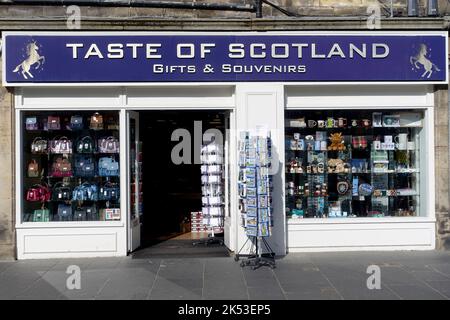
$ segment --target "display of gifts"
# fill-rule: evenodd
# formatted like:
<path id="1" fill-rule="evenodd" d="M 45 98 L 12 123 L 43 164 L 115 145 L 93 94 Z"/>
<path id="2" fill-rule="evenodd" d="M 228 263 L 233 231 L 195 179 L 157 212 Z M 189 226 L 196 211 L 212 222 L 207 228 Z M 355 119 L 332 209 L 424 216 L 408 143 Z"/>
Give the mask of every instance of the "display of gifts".
<path id="1" fill-rule="evenodd" d="M 245 156 L 245 161 L 242 162 L 240 168 L 239 183 L 240 189 L 246 192 L 240 194 L 240 200 L 243 204 L 240 209 L 242 216 L 243 225 L 246 231 L 247 236 L 262 237 L 267 237 L 271 235 L 273 223 L 272 217 L 271 196 L 271 191 L 272 185 L 269 171 L 271 155 L 271 150 L 270 135 L 266 132 L 259 132 L 251 133 L 246 131 L 241 133 L 241 150 Z M 296 162 L 292 162 L 292 169 L 296 172 L 300 170 L 301 166 Z"/>

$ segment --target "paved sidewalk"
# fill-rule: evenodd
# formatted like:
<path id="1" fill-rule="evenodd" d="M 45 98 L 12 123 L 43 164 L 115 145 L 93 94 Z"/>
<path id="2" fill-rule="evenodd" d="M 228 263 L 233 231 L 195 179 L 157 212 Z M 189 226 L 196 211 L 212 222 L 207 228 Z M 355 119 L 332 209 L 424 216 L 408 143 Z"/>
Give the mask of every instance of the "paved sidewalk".
<path id="1" fill-rule="evenodd" d="M 231 258 L 148 259 L 114 258 L 43 260 L 7 262 L 0 262 L 0 299 L 210 299 L 450 299 L 450 252 L 436 252 L 400 252 L 291 254 L 277 261 L 277 268 L 273 270 L 266 267 L 254 271 L 248 268 L 242 268 Z M 67 277 L 66 270 L 69 265 L 78 265 L 81 269 L 81 290 L 68 290 L 66 286 Z M 366 283 L 369 276 L 366 272 L 368 265 L 378 265 L 381 269 L 381 290 L 368 290 Z"/>

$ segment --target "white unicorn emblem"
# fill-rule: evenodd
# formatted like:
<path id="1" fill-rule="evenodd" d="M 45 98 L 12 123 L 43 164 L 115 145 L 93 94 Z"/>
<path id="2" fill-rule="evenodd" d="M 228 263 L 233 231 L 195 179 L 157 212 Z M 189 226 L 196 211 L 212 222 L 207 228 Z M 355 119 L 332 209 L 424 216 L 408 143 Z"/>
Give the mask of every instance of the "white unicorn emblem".
<path id="1" fill-rule="evenodd" d="M 35 64 L 35 62 L 39 64 L 34 68 L 37 69 L 45 62 L 45 58 L 44 56 L 40 56 L 38 52 L 39 47 L 37 46 L 36 42 L 32 42 L 27 45 L 27 52 L 28 58 L 27 58 L 12 71 L 15 72 L 19 72 L 20 69 L 22 69 L 21 73 L 26 80 L 27 78 L 27 73 L 29 77 L 34 78 L 30 71 L 31 66 Z"/>
<path id="2" fill-rule="evenodd" d="M 436 65 L 429 60 L 426 56 L 428 52 L 427 47 L 425 44 L 421 44 L 418 52 L 416 56 L 411 56 L 410 58 L 410 62 L 416 69 L 420 69 L 418 63 L 422 65 L 425 71 L 424 72 L 421 76 L 422 78 L 426 75 L 428 74 L 427 78 L 430 78 L 433 72 L 433 66 L 436 72 L 437 71 L 441 71 Z"/>

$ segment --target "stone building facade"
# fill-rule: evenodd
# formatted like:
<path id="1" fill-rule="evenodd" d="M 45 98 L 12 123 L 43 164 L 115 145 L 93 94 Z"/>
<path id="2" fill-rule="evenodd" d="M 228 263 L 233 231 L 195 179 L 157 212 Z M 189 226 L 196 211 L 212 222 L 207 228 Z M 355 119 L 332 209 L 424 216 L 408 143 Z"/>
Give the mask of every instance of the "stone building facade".
<path id="1" fill-rule="evenodd" d="M 450 19 L 450 6 L 447 0 L 438 0 L 439 16 L 432 17 L 426 16 L 427 0 L 419 0 L 419 17 L 407 17 L 407 1 L 394 0 L 391 7 L 391 1 L 349 0 L 273 0 L 282 10 L 263 3 L 262 18 L 256 18 L 254 12 L 244 12 L 217 10 L 109 7 L 85 6 L 81 7 L 80 30 L 87 31 L 117 31 L 121 30 L 134 31 L 223 31 L 306 30 L 368 30 L 368 17 L 373 14 L 373 8 L 380 8 L 380 26 L 382 30 L 448 30 Z M 14 166 L 14 105 L 12 89 L 0 86 L 0 246 L 0 259 L 13 259 L 15 255 L 15 214 L 14 210 L 15 196 L 14 176 L 16 172 Z M 450 249 L 449 184 L 449 105 L 448 86 L 435 86 L 434 91 L 436 103 L 435 118 L 435 151 L 436 195 L 435 204 L 437 220 L 437 232 L 436 247 L 440 249 Z M 68 29 L 68 15 L 66 6 L 35 6 L 14 4 L 14 0 L 0 0 L 0 31 L 49 30 L 59 31 Z M 254 5 L 254 0 L 216 0 L 204 2 L 243 5 Z M 200 1 L 184 0 L 185 4 Z M 286 9 L 290 16 L 281 11 Z"/>

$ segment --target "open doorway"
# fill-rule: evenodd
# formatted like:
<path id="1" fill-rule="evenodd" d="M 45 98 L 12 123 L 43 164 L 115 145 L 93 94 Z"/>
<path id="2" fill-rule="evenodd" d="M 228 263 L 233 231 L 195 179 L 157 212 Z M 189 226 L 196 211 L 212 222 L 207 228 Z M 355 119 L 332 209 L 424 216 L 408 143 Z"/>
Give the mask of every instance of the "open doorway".
<path id="1" fill-rule="evenodd" d="M 202 217 L 202 207 L 204 203 L 204 191 L 202 179 L 202 165 L 198 150 L 204 145 L 203 133 L 210 129 L 215 129 L 221 132 L 225 141 L 225 133 L 229 126 L 229 111 L 212 110 L 204 111 L 146 111 L 134 112 L 138 117 L 138 127 L 140 146 L 140 157 L 142 161 L 142 171 L 140 175 L 142 196 L 137 198 L 141 203 L 140 219 L 140 248 L 134 253 L 134 257 L 179 256 L 227 255 L 229 250 L 223 245 L 193 245 L 198 239 L 206 239 L 212 233 L 206 217 Z M 228 209 L 225 205 L 225 188 L 226 178 L 224 168 L 222 178 L 223 187 L 223 217 L 227 214 Z M 190 144 L 173 132 L 189 133 L 190 139 Z M 178 163 L 174 160 L 173 155 L 180 156 L 184 159 L 183 163 Z M 184 146 L 188 145 L 190 149 L 184 147 L 180 153 L 181 142 Z M 222 166 L 227 165 L 224 160 Z"/>

